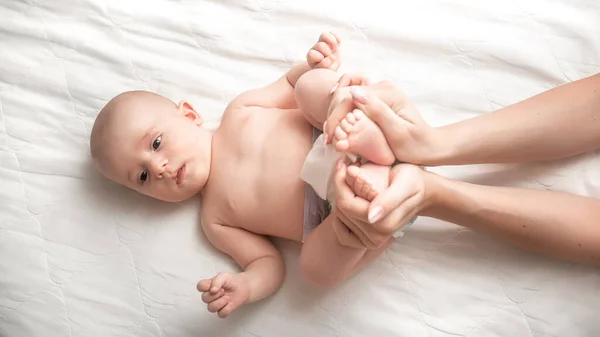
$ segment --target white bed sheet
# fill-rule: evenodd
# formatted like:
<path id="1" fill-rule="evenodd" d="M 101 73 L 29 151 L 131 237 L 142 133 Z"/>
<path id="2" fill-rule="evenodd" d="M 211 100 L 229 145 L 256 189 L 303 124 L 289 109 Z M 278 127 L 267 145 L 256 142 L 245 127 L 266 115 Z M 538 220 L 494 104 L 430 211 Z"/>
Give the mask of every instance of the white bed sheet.
<path id="1" fill-rule="evenodd" d="M 505 106 L 565 82 L 600 72 L 600 4 L 597 0 L 415 1 L 230 0 L 226 1 L 0 0 L 0 335 L 14 337 L 37 336 L 441 336 L 599 336 L 600 273 L 598 269 L 556 261 L 520 251 L 461 227 L 422 218 L 389 251 L 356 277 L 334 290 L 322 291 L 305 284 L 297 270 L 298 246 L 281 242 L 289 272 L 282 289 L 271 298 L 246 308 L 224 321 L 208 313 L 194 287 L 197 281 L 224 270 L 236 270 L 234 265 L 210 246 L 197 227 L 200 205 L 195 201 L 174 205 L 161 204 L 105 182 L 91 168 L 88 152 L 89 130 L 101 105 L 123 90 L 144 89 L 158 92 L 175 100 L 188 99 L 217 127 L 223 107 L 236 93 L 271 82 L 304 56 L 321 31 L 333 30 L 341 34 L 345 71 L 362 70 L 376 79 L 390 79 L 413 97 L 429 124 L 439 125 L 461 120 Z M 594 152 L 564 161 L 532 165 L 498 165 L 436 168 L 439 174 L 475 182 L 560 190 L 600 197 L 600 161 Z"/>

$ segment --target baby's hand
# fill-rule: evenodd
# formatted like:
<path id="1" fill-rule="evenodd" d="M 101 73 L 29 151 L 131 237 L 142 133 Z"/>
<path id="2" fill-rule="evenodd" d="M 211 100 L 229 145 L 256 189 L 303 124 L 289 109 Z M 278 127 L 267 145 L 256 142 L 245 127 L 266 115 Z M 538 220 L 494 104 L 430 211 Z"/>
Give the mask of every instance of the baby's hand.
<path id="1" fill-rule="evenodd" d="M 319 40 L 309 51 L 307 55 L 307 62 L 311 69 L 318 68 L 323 68 L 337 71 L 340 65 L 339 48 L 340 42 L 341 42 L 338 36 L 331 32 L 326 32 L 321 34 Z"/>
<path id="2" fill-rule="evenodd" d="M 228 316 L 234 311 L 247 302 L 249 298 L 249 285 L 245 278 L 240 274 L 234 274 L 221 272 L 211 279 L 201 280 L 197 286 L 198 291 L 202 292 L 202 300 L 207 304 L 208 312 L 217 313 L 219 317 L 224 318 Z"/>

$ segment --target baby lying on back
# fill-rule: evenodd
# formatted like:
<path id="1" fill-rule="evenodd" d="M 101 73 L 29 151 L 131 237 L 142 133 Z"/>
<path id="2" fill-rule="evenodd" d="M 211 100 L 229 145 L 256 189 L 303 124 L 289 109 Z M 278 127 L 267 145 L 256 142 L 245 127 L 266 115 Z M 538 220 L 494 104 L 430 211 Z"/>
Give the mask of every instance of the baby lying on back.
<path id="1" fill-rule="evenodd" d="M 269 238 L 278 237 L 303 243 L 300 259 L 300 269 L 306 279 L 318 285 L 334 285 L 350 277 L 383 252 L 392 241 L 376 250 L 350 248 L 339 244 L 333 225 L 342 223 L 337 216 L 329 179 L 322 179 L 327 186 L 312 185 L 301 178 L 301 173 L 331 177 L 336 158 L 329 157 L 326 164 L 316 155 L 310 163 L 306 160 L 313 146 L 325 146 L 314 141 L 321 135 L 331 98 L 330 91 L 339 79 L 339 37 L 325 32 L 307 54 L 307 61 L 293 67 L 283 76 L 272 84 L 240 94 L 225 108 L 219 128 L 212 134 L 203 128 L 202 114 L 184 100 L 177 104 L 157 94 L 140 91 L 125 92 L 110 100 L 98 115 L 92 131 L 90 145 L 95 166 L 108 179 L 148 196 L 168 202 L 179 202 L 200 193 L 202 201 L 202 225 L 204 233 L 215 247 L 235 260 L 243 271 L 239 273 L 220 273 L 210 279 L 202 280 L 196 285 L 209 309 L 224 318 L 244 304 L 254 302 L 272 294 L 281 286 L 285 272 L 284 260 Z M 349 113 L 336 132 L 335 147 L 360 156 L 371 162 L 349 170 L 348 181 L 359 196 L 369 200 L 388 186 L 388 178 L 394 158 L 380 129 L 359 111 Z M 324 166 L 323 172 L 314 169 L 315 164 Z M 315 190 L 327 190 L 325 196 Z"/>

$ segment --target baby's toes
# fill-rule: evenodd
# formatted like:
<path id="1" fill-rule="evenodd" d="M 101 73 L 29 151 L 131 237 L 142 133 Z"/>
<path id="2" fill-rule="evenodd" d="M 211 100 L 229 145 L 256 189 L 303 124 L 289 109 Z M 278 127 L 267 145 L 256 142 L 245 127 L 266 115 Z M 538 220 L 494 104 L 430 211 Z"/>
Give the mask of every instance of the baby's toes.
<path id="1" fill-rule="evenodd" d="M 334 134 L 335 138 L 336 138 L 339 140 L 343 140 L 347 139 L 348 135 L 346 131 L 344 130 L 343 121 L 342 122 L 338 127 L 336 127 Z"/>
<path id="2" fill-rule="evenodd" d="M 368 193 L 365 198 L 367 201 L 371 201 L 375 199 L 375 198 L 378 194 L 378 191 L 375 189 L 371 189 Z"/>
<path id="3" fill-rule="evenodd" d="M 347 167 L 347 176 L 351 177 L 353 180 L 353 181 L 357 179 L 358 178 L 360 174 L 360 170 L 359 166 L 355 165 L 351 165 Z"/>
<path id="4" fill-rule="evenodd" d="M 350 123 L 347 119 L 343 119 L 340 123 L 339 126 L 344 132 L 346 134 L 352 133 L 353 129 L 353 124 Z"/>
<path id="5" fill-rule="evenodd" d="M 356 178 L 356 175 L 350 174 L 349 170 L 348 169 L 347 172 L 345 179 L 347 185 L 351 187 L 354 186 Z"/>
<path id="6" fill-rule="evenodd" d="M 354 113 L 351 112 L 346 115 L 346 119 L 345 119 L 348 123 L 352 125 L 356 123 L 357 119 L 355 118 Z"/>
<path id="7" fill-rule="evenodd" d="M 374 190 L 372 185 L 367 181 L 363 179 L 363 184 L 360 190 L 356 191 L 361 197 L 366 198 L 372 190 Z"/>
<path id="8" fill-rule="evenodd" d="M 352 112 L 353 118 L 357 121 L 358 121 L 366 117 L 366 116 L 362 110 L 358 109 L 354 109 Z"/>
<path id="9" fill-rule="evenodd" d="M 364 178 L 363 180 L 360 176 L 355 179 L 354 187 L 353 185 L 353 190 L 355 194 L 360 195 L 365 183 Z"/>

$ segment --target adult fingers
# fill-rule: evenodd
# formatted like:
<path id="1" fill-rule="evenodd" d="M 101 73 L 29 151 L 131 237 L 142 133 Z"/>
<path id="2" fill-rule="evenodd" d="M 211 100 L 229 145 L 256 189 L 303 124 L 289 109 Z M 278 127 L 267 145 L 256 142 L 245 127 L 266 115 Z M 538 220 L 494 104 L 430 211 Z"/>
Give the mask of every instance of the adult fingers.
<path id="1" fill-rule="evenodd" d="M 350 112 L 355 108 L 353 100 L 348 88 L 339 88 L 332 98 L 328 110 L 327 119 L 324 125 L 323 130 L 325 136 L 326 144 L 329 144 L 333 140 L 335 129 L 346 116 Z"/>
<path id="2" fill-rule="evenodd" d="M 369 205 L 368 201 L 354 195 L 353 191 L 346 183 L 346 165 L 341 163 L 339 169 L 335 172 L 334 179 L 335 205 L 336 215 L 346 228 L 338 226 L 334 228 L 339 239 L 346 237 L 347 245 L 357 247 L 356 240 L 352 239 L 347 231 L 351 231 L 354 236 L 362 243 L 361 247 L 376 248 L 380 246 L 381 240 L 379 233 L 374 229 L 372 225 L 366 222 L 366 216 Z"/>
<path id="3" fill-rule="evenodd" d="M 390 127 L 397 128 L 401 126 L 407 126 L 411 124 L 402 118 L 399 118 L 395 111 L 390 108 L 389 103 L 384 102 L 377 94 L 369 92 L 361 87 L 353 87 L 349 90 L 355 106 L 362 111 L 372 120 L 381 127 L 385 134 L 384 127 Z"/>
<path id="4" fill-rule="evenodd" d="M 394 177 L 389 177 L 393 181 L 388 188 L 381 192 L 374 198 L 369 206 L 368 215 L 368 221 L 372 224 L 377 222 L 385 217 L 393 210 L 399 207 L 417 192 L 413 189 L 408 189 L 406 185 L 398 183 L 395 183 Z"/>
<path id="5" fill-rule="evenodd" d="M 393 235 L 397 231 L 404 227 L 410 220 L 416 216 L 417 207 L 419 202 L 419 198 L 417 195 L 413 195 L 406 200 L 403 204 L 396 208 L 391 210 L 388 215 L 372 225 L 376 229 L 383 234 L 388 235 Z"/>
<path id="6" fill-rule="evenodd" d="M 367 248 L 366 246 L 352 230 L 345 224 L 351 221 L 341 213 L 337 212 L 338 219 L 333 222 L 333 228 L 339 243 L 343 246 L 359 249 Z"/>
<path id="7" fill-rule="evenodd" d="M 371 84 L 371 80 L 366 77 L 365 75 L 357 73 L 347 74 L 342 75 L 336 84 L 332 88 L 330 93 L 334 93 L 337 88 L 341 88 L 351 86 L 367 86 Z"/>

